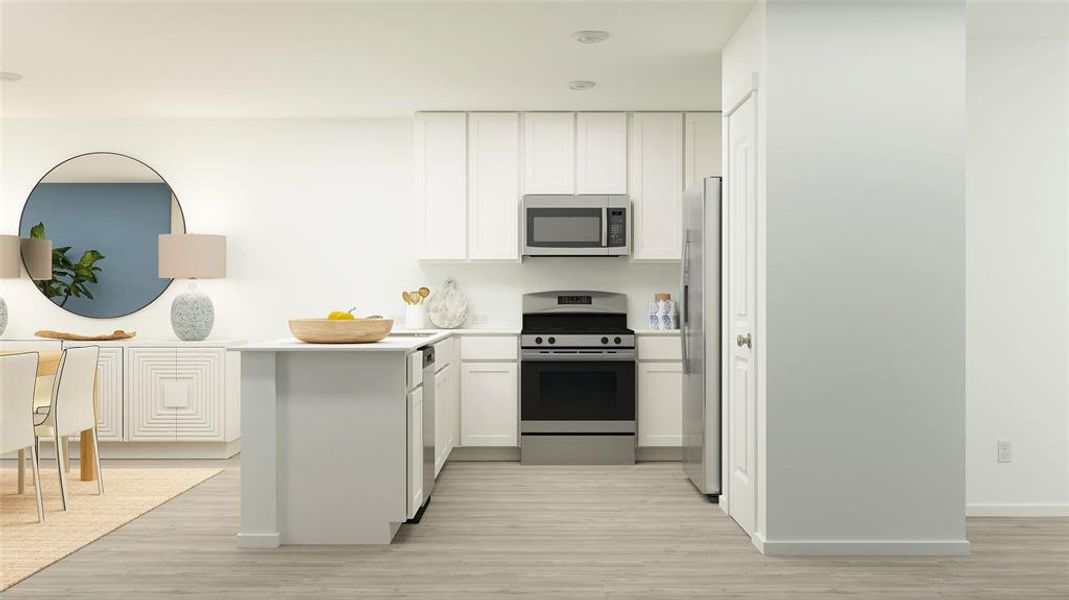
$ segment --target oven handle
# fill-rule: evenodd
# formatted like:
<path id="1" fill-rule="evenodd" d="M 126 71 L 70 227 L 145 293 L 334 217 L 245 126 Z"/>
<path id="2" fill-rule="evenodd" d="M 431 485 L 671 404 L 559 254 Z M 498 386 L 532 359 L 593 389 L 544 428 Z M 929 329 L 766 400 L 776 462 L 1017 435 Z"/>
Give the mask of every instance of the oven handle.
<path id="1" fill-rule="evenodd" d="M 636 352 L 632 350 L 625 350 L 612 352 L 580 353 L 547 353 L 539 351 L 525 351 L 521 352 L 521 361 L 544 362 L 628 362 L 636 360 Z"/>

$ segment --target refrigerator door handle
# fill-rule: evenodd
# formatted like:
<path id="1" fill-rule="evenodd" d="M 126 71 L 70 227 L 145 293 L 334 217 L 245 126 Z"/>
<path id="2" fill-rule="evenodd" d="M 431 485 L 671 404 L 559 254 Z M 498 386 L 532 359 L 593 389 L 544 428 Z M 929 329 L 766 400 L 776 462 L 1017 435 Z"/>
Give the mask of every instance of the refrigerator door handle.
<path id="1" fill-rule="evenodd" d="M 689 372 L 687 348 L 687 328 L 689 316 L 689 285 L 688 268 L 689 246 L 689 232 L 684 230 L 684 236 L 682 252 L 681 271 L 681 290 L 680 323 L 680 334 L 681 350 L 682 372 L 685 374 Z"/>

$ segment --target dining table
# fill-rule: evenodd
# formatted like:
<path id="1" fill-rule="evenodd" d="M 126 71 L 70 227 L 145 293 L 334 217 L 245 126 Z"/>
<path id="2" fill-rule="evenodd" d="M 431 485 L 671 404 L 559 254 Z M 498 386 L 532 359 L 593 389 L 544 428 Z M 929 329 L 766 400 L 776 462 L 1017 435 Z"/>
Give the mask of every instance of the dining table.
<path id="1" fill-rule="evenodd" d="M 96 462 L 94 454 L 95 450 L 92 441 L 92 429 L 80 431 L 80 479 L 84 481 L 92 481 L 96 479 L 97 475 L 95 467 Z M 38 353 L 39 357 L 37 371 L 38 380 L 45 377 L 53 376 L 57 374 L 62 354 L 62 351 L 44 351 Z M 95 415 L 99 413 L 100 380 L 98 374 L 94 382 L 93 402 Z M 25 464 L 25 450 L 18 450 L 19 465 Z M 19 480 L 19 490 L 24 488 L 24 482 Z M 14 354 L 18 352 L 0 352 L 0 354 Z M 24 470 L 20 469 L 20 478 Z"/>

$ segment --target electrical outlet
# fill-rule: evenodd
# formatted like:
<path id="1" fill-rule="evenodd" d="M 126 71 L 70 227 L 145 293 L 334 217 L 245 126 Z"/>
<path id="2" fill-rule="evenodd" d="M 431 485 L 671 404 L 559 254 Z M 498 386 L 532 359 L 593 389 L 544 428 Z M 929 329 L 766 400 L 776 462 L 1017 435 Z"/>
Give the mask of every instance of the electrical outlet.
<path id="1" fill-rule="evenodd" d="M 472 314 L 469 318 L 471 325 L 476 326 L 485 326 L 488 322 L 488 316 L 485 314 Z"/>
<path id="2" fill-rule="evenodd" d="M 997 463 L 1012 463 L 1012 445 L 1010 440 L 997 440 Z"/>

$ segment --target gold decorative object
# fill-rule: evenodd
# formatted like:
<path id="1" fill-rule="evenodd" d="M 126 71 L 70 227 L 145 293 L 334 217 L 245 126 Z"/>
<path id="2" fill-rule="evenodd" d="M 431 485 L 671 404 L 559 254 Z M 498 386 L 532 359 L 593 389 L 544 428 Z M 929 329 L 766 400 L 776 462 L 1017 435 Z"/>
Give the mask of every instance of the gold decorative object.
<path id="1" fill-rule="evenodd" d="M 34 333 L 38 337 L 70 341 L 110 341 L 130 339 L 136 336 L 137 332 L 133 331 L 128 332 L 120 329 L 116 330 L 109 334 L 93 335 L 85 335 L 67 332 L 62 332 L 50 330 L 40 330 Z"/>

